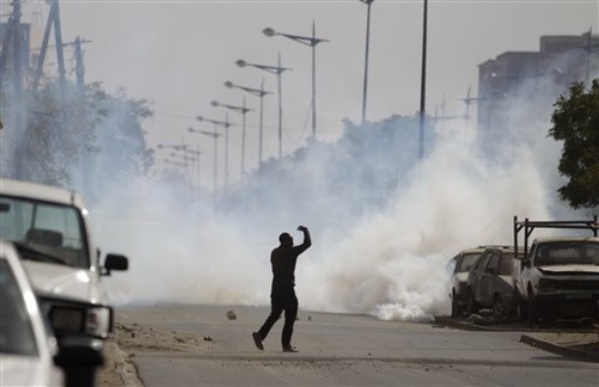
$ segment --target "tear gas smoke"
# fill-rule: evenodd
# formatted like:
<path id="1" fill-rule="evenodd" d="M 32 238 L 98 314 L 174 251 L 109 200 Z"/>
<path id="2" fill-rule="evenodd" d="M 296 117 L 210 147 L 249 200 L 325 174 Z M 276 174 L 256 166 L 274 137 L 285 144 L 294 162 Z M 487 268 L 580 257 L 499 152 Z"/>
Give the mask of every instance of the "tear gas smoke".
<path id="1" fill-rule="evenodd" d="M 327 156 L 309 157 L 300 167 L 313 174 L 305 191 L 289 188 L 274 177 L 272 195 L 254 202 L 262 204 L 245 211 L 216 209 L 211 202 L 182 205 L 171 188 L 142 183 L 143 201 L 129 200 L 111 194 L 95 207 L 97 231 L 102 246 L 129 255 L 130 272 L 114 275 L 109 282 L 114 301 L 130 303 L 171 301 L 197 303 L 268 304 L 271 278 L 269 256 L 271 249 L 276 246 L 279 233 L 286 231 L 299 238 L 293 231 L 299 223 L 308 226 L 313 234 L 313 247 L 300 257 L 296 272 L 297 290 L 301 308 L 333 312 L 370 313 L 380 318 L 420 321 L 449 311 L 447 261 L 460 250 L 484 244 L 513 245 L 512 220 L 514 215 L 536 219 L 571 218 L 578 216 L 557 200 L 556 189 L 561 182 L 556 169 L 561 145 L 546 137 L 550 121 L 546 118 L 528 122 L 526 136 L 516 131 L 504 135 L 514 139 L 492 159 L 486 159 L 472 144 L 450 139 L 441 140 L 424 161 L 410 171 L 391 196 L 389 205 L 365 211 L 351 211 L 355 204 L 327 181 L 327 175 L 321 172 Z M 309 211 L 308 201 L 314 201 L 317 211 Z M 351 187 L 351 181 L 346 181 L 344 187 Z"/>

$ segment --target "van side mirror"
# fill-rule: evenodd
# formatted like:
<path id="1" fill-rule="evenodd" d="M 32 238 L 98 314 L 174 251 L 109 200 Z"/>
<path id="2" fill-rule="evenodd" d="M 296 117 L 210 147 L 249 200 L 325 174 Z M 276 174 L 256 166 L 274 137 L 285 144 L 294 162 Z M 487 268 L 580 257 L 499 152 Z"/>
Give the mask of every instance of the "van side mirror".
<path id="1" fill-rule="evenodd" d="M 104 270 L 102 271 L 102 275 L 110 275 L 112 270 L 123 271 L 128 270 L 128 258 L 122 255 L 112 254 L 107 254 L 104 265 Z"/>

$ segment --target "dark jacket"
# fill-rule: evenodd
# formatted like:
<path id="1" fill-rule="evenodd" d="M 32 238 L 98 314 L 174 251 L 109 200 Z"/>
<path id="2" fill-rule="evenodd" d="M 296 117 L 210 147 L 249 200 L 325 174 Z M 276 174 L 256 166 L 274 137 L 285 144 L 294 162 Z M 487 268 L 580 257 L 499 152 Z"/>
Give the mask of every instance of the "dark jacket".
<path id="1" fill-rule="evenodd" d="M 311 246 L 311 240 L 309 232 L 306 230 L 304 233 L 304 240 L 302 244 L 297 246 L 284 246 L 282 245 L 274 249 L 271 253 L 271 262 L 273 274 L 273 278 L 272 285 L 273 289 L 277 287 L 294 287 L 295 283 L 295 279 L 294 272 L 298 256 Z"/>

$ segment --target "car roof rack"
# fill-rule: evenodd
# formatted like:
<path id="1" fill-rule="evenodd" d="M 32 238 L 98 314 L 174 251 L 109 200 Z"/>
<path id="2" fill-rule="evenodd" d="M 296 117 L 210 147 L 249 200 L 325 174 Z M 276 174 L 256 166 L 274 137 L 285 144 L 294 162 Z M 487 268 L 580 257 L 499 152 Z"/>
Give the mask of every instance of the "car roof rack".
<path id="1" fill-rule="evenodd" d="M 518 233 L 524 228 L 524 258 L 526 258 L 528 254 L 528 240 L 532 232 L 536 228 L 548 228 L 571 229 L 587 229 L 592 231 L 594 237 L 597 237 L 599 229 L 598 216 L 594 215 L 592 220 L 564 221 L 532 221 L 527 218 L 523 221 L 518 221 L 517 216 L 514 216 L 514 237 L 515 257 L 518 258 Z"/>

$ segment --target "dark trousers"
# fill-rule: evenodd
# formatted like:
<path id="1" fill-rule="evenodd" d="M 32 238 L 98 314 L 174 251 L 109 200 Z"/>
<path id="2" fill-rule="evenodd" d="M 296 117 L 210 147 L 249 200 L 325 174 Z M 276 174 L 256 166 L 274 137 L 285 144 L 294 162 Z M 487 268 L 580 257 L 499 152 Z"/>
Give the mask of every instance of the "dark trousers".
<path id="1" fill-rule="evenodd" d="M 298 308 L 298 301 L 293 287 L 277 287 L 272 289 L 271 298 L 271 312 L 270 314 L 258 332 L 261 335 L 262 339 L 265 339 L 273 326 L 280 317 L 283 311 L 285 312 L 285 322 L 282 332 L 281 343 L 283 348 L 290 348 L 294 324 L 297 316 Z"/>

